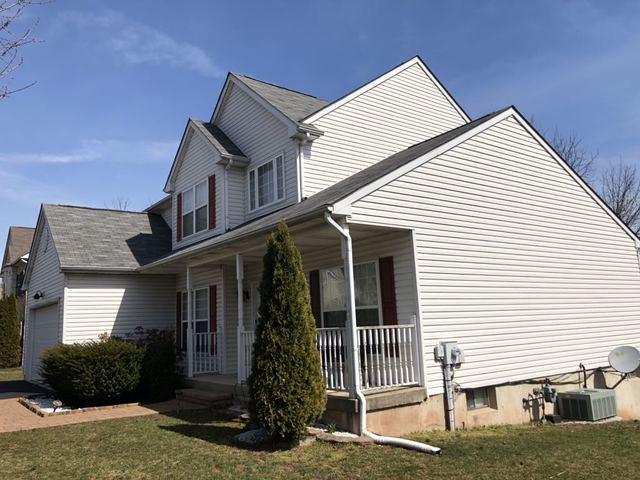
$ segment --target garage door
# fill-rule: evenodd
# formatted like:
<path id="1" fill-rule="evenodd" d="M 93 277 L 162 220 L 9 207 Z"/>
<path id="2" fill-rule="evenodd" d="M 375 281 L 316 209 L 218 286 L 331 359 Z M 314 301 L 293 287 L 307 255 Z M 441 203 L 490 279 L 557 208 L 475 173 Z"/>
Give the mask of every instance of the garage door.
<path id="1" fill-rule="evenodd" d="M 55 345 L 58 341 L 58 321 L 59 315 L 58 304 L 56 304 L 30 311 L 30 321 L 32 346 L 30 376 L 32 381 L 36 381 L 40 380 L 39 370 L 41 357 L 44 351 Z"/>

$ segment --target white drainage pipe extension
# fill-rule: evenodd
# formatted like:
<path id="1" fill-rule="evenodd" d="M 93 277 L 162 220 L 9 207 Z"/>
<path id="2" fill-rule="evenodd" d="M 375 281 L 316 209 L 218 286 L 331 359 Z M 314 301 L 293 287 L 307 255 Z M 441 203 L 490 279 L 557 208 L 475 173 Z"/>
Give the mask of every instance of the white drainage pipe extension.
<path id="1" fill-rule="evenodd" d="M 341 226 L 332 218 L 330 212 L 325 212 L 325 221 L 335 228 L 342 237 L 342 252 L 344 261 L 345 283 L 347 287 L 348 316 L 350 329 L 350 340 L 352 352 L 350 356 L 351 367 L 353 372 L 359 372 L 359 352 L 357 344 L 357 334 L 355 308 L 353 263 L 352 240 L 347 226 Z M 366 430 L 366 416 L 367 408 L 366 399 L 360 387 L 359 375 L 354 375 L 353 383 L 356 396 L 360 402 L 359 415 L 359 425 L 361 435 L 370 438 L 377 444 L 395 446 L 432 454 L 440 454 L 442 449 L 423 443 L 395 437 L 381 436 Z"/>

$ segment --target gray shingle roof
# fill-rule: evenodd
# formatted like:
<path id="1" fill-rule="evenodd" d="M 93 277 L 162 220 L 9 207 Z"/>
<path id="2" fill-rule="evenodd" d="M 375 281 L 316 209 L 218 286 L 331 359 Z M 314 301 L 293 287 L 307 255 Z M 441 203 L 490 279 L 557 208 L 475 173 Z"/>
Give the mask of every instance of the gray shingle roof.
<path id="1" fill-rule="evenodd" d="M 219 127 L 207 122 L 195 119 L 191 119 L 196 126 L 214 146 L 222 155 L 244 156 L 243 152 L 235 145 Z"/>
<path id="2" fill-rule="evenodd" d="M 247 223 L 216 237 L 198 243 L 167 255 L 167 259 L 181 256 L 187 253 L 204 247 L 222 244 L 243 236 L 253 234 L 272 227 L 282 218 L 288 221 L 310 216 L 323 210 L 387 174 L 451 141 L 509 109 L 509 107 L 485 116 L 410 147 L 390 156 L 323 190 L 303 201 Z"/>
<path id="3" fill-rule="evenodd" d="M 29 253 L 35 230 L 34 228 L 28 227 L 10 226 L 8 234 L 2 267 L 12 265 L 23 256 Z"/>
<path id="4" fill-rule="evenodd" d="M 247 76 L 236 74 L 232 74 L 238 79 L 291 120 L 297 123 L 330 103 L 326 101 L 313 96 L 268 83 Z"/>
<path id="5" fill-rule="evenodd" d="M 146 213 L 46 204 L 43 208 L 59 258 L 62 269 L 68 268 L 105 269 L 129 270 L 133 271 L 142 266 L 168 254 L 171 250 L 171 230 L 159 215 Z"/>

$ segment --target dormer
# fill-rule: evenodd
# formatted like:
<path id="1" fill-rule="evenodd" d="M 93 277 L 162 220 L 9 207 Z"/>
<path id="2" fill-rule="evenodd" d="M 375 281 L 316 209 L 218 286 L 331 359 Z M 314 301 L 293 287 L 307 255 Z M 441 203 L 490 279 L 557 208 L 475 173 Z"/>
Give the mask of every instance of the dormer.
<path id="1" fill-rule="evenodd" d="M 201 120 L 189 119 L 182 138 L 167 181 L 164 190 L 171 195 L 171 225 L 173 233 L 173 247 L 177 248 L 191 244 L 206 237 L 223 233 L 229 228 L 225 212 L 227 207 L 225 199 L 226 171 L 229 165 L 244 167 L 250 163 L 241 150 L 217 127 Z"/>

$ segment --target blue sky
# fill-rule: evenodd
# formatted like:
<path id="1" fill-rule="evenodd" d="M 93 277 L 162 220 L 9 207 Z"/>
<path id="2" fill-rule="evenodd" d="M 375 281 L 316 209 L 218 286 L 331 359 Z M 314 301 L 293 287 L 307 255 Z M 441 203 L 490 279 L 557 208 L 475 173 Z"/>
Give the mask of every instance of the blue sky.
<path id="1" fill-rule="evenodd" d="M 131 208 L 141 209 L 163 196 L 162 189 L 188 116 L 208 120 L 228 70 L 242 73 L 332 100 L 418 53 L 473 118 L 513 103 L 543 130 L 577 134 L 588 149 L 599 152 L 599 166 L 621 158 L 630 162 L 640 161 L 640 2 L 538 1 L 345 1 L 167 2 L 159 1 L 58 1 L 31 9 L 25 22 L 39 16 L 38 37 L 42 42 L 23 49 L 25 64 L 16 77 L 15 86 L 37 80 L 36 86 L 0 102 L 0 234 L 4 240 L 9 225 L 35 225 L 40 202 L 109 207 L 117 198 L 129 199 Z"/>

